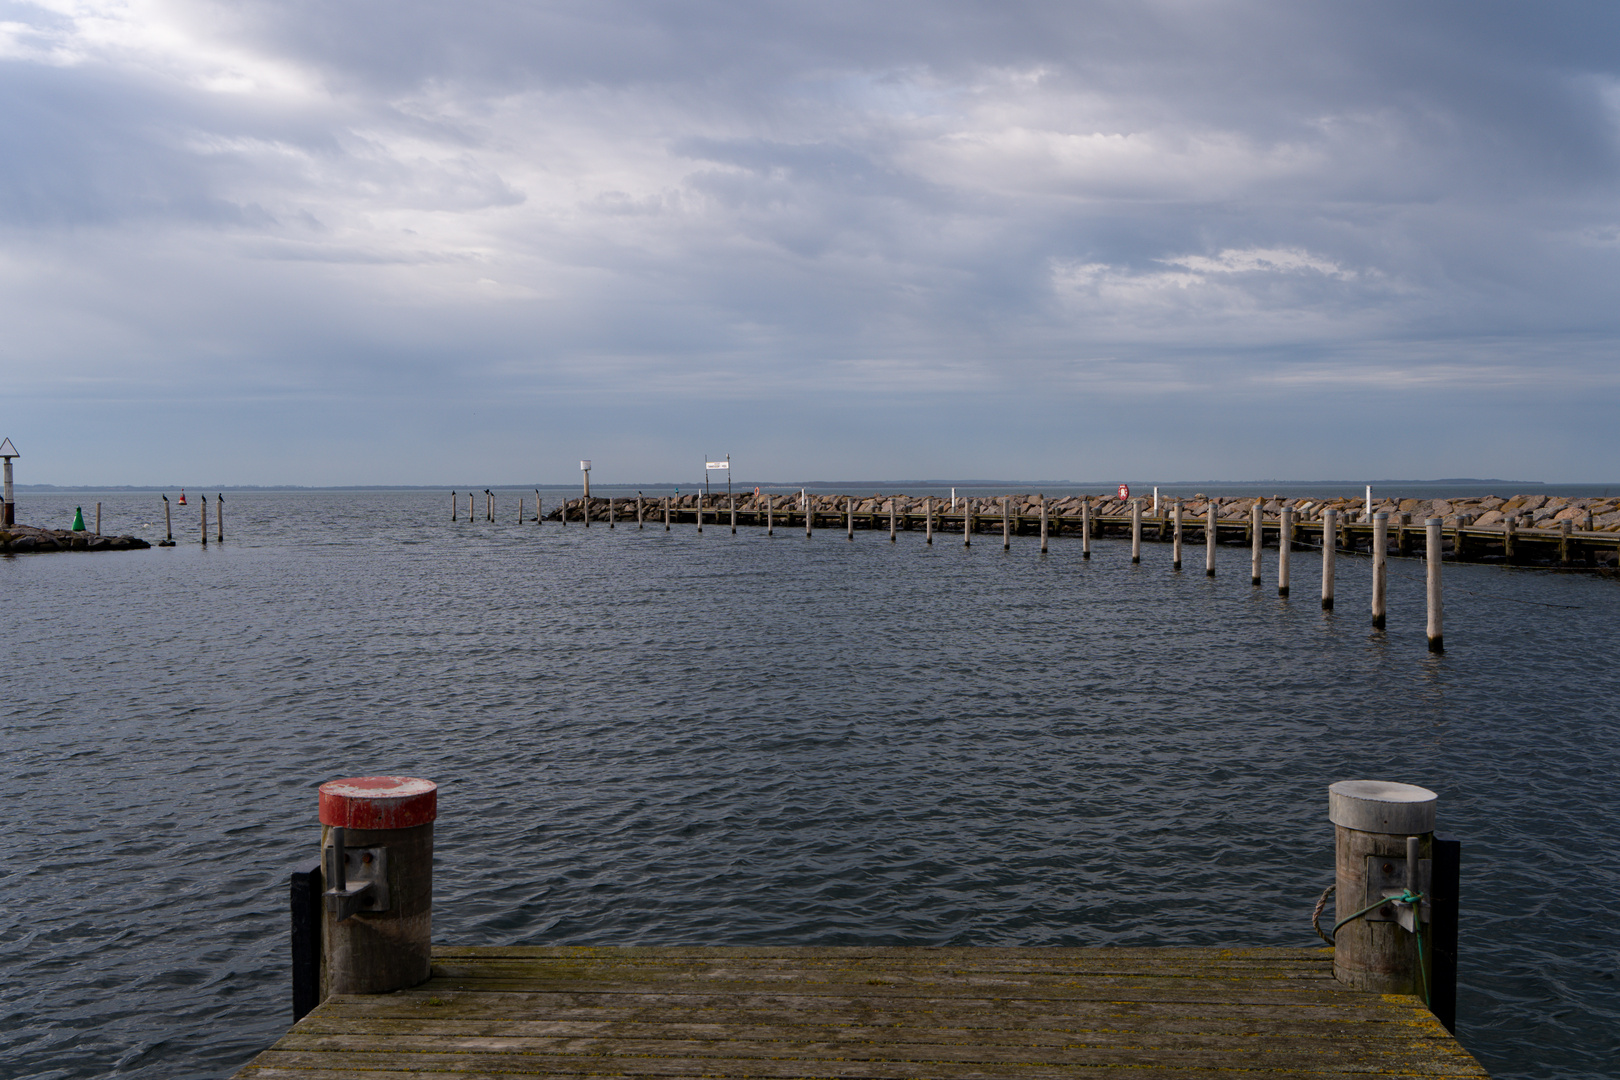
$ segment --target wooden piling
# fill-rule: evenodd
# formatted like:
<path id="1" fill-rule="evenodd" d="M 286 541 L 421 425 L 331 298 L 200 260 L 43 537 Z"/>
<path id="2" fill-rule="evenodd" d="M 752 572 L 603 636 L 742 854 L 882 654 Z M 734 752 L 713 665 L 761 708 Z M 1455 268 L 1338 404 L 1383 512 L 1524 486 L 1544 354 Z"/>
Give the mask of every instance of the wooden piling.
<path id="1" fill-rule="evenodd" d="M 432 906 L 432 855 L 437 786 L 429 781 L 406 777 L 362 777 L 326 782 L 319 790 L 325 910 L 320 931 L 324 954 L 322 996 L 389 993 L 419 984 L 429 978 Z"/>
<path id="2" fill-rule="evenodd" d="M 458 521 L 459 499 L 459 492 L 452 491 L 452 522 Z"/>
<path id="3" fill-rule="evenodd" d="M 101 535 L 101 502 L 95 503 L 95 535 Z M 222 534 L 220 539 L 223 539 Z"/>
<path id="4" fill-rule="evenodd" d="M 1284 505 L 1280 511 L 1279 535 L 1278 584 L 1278 596 L 1284 598 L 1288 597 L 1290 588 L 1289 580 L 1290 560 L 1293 533 L 1292 508 Z"/>
<path id="5" fill-rule="evenodd" d="M 853 541 L 854 501 L 854 496 L 846 496 L 846 535 L 848 540 Z"/>
<path id="6" fill-rule="evenodd" d="M 1179 572 L 1182 567 L 1183 511 L 1183 500 L 1178 497 L 1173 499 L 1172 505 L 1173 527 L 1172 569 Z"/>
<path id="7" fill-rule="evenodd" d="M 773 508 L 774 510 L 774 496 L 767 494 L 765 495 L 766 505 L 766 514 L 767 536 L 774 535 Z"/>
<path id="8" fill-rule="evenodd" d="M 608 499 L 609 507 L 609 513 L 608 517 L 610 529 L 616 529 L 616 501 L 611 495 Z"/>
<path id="9" fill-rule="evenodd" d="M 584 527 L 588 528 L 591 522 L 590 501 L 589 494 L 584 494 L 581 500 L 582 522 Z"/>
<path id="10" fill-rule="evenodd" d="M 1009 505 L 1010 501 L 1007 496 L 1003 496 L 1001 502 L 1004 545 L 1004 551 L 1010 550 L 1010 526 Z"/>
<path id="11" fill-rule="evenodd" d="M 1262 584 L 1263 511 L 1263 505 L 1261 500 L 1257 498 L 1251 508 L 1250 538 L 1251 542 L 1251 585 L 1256 588 Z"/>
<path id="12" fill-rule="evenodd" d="M 1420 901 L 1415 912 L 1397 899 L 1403 885 L 1414 894 L 1427 894 L 1423 862 L 1431 857 L 1437 797 L 1431 790 L 1406 784 L 1361 780 L 1336 782 L 1329 789 L 1329 817 L 1335 828 L 1335 887 L 1334 976 L 1340 981 L 1359 990 L 1424 997 L 1432 984 L 1433 949 L 1421 950 L 1418 935 L 1429 936 L 1423 918 L 1430 905 Z M 1409 931 L 1399 920 L 1406 907 L 1416 932 Z M 1388 895 L 1390 902 L 1380 906 L 1377 902 Z"/>
<path id="13" fill-rule="evenodd" d="M 206 547 L 208 542 L 207 534 L 208 516 L 207 510 L 208 506 L 208 501 L 205 494 L 200 496 L 201 502 L 200 518 L 201 522 L 201 546 Z"/>
<path id="14" fill-rule="evenodd" d="M 933 514 L 932 495 L 925 498 L 926 536 L 925 543 L 931 547 L 933 540 Z"/>
<path id="15" fill-rule="evenodd" d="M 813 498 L 801 489 L 801 503 L 805 513 L 805 534 L 808 539 L 813 535 L 813 527 L 814 509 Z"/>
<path id="16" fill-rule="evenodd" d="M 890 498 L 889 513 L 889 538 L 892 543 L 897 542 L 896 525 L 896 520 L 898 495 Z"/>
<path id="17" fill-rule="evenodd" d="M 1322 610 L 1333 611 L 1334 603 L 1337 539 L 1337 511 L 1331 508 L 1324 510 L 1322 520 Z"/>
<path id="18" fill-rule="evenodd" d="M 1443 603 L 1441 581 L 1442 533 L 1443 522 L 1440 517 L 1426 519 L 1427 629 L 1428 651 L 1435 653 L 1443 653 Z"/>
<path id="19" fill-rule="evenodd" d="M 1517 517 L 1511 515 L 1504 518 L 1504 551 L 1505 561 L 1510 565 L 1514 563 L 1515 559 L 1516 536 L 1517 530 Z"/>
<path id="20" fill-rule="evenodd" d="M 1372 625 L 1378 629 L 1384 629 L 1385 622 L 1387 582 L 1388 512 L 1378 511 L 1373 517 L 1372 560 L 1372 594 L 1371 605 Z"/>
<path id="21" fill-rule="evenodd" d="M 964 547 L 970 547 L 973 528 L 971 500 L 964 497 L 962 501 L 963 513 L 963 527 Z"/>
<path id="22" fill-rule="evenodd" d="M 663 518 L 664 528 L 666 532 L 671 531 L 671 496 L 665 496 L 663 500 Z"/>
<path id="23" fill-rule="evenodd" d="M 172 533 L 171 504 L 166 495 L 162 496 L 164 505 L 165 517 L 166 538 L 163 543 L 168 546 L 174 546 L 174 539 Z"/>
<path id="24" fill-rule="evenodd" d="M 1213 498 L 1208 501 L 1206 512 L 1206 577 L 1215 577 L 1215 562 L 1216 546 L 1218 535 L 1218 508 Z"/>
<path id="25" fill-rule="evenodd" d="M 636 518 L 638 530 L 644 529 L 644 500 L 642 495 L 638 492 L 636 499 Z"/>
<path id="26" fill-rule="evenodd" d="M 224 539 L 223 518 L 223 493 L 217 493 L 215 507 L 216 541 L 222 543 Z M 99 502 L 97 508 L 97 530 L 99 535 Z"/>
<path id="27" fill-rule="evenodd" d="M 537 526 L 541 524 L 543 519 L 541 507 L 542 503 L 540 493 L 538 489 L 533 489 L 535 496 L 535 519 Z"/>
<path id="28" fill-rule="evenodd" d="M 703 496 L 700 491 L 696 496 L 696 521 L 697 531 L 700 535 L 703 531 Z"/>
<path id="29" fill-rule="evenodd" d="M 728 496 L 730 519 L 730 531 L 734 536 L 737 531 L 736 501 L 734 493 Z"/>
<path id="30" fill-rule="evenodd" d="M 524 497 L 520 496 L 518 508 L 519 512 L 517 521 L 521 526 L 525 519 L 524 512 Z"/>
<path id="31" fill-rule="evenodd" d="M 1039 496 L 1040 514 L 1040 554 L 1048 554 L 1048 509 L 1046 500 L 1043 493 Z"/>
<path id="32" fill-rule="evenodd" d="M 1132 527 L 1131 560 L 1133 564 L 1140 564 L 1140 559 L 1142 528 L 1142 511 L 1141 498 L 1132 501 Z"/>
<path id="33" fill-rule="evenodd" d="M 1406 558 L 1410 553 L 1410 542 L 1409 531 L 1411 520 L 1411 513 L 1399 513 L 1397 535 L 1397 554 Z"/>
<path id="34" fill-rule="evenodd" d="M 1558 522 L 1559 530 L 1558 548 L 1560 565 L 1568 567 L 1572 564 L 1572 520 L 1566 519 Z"/>

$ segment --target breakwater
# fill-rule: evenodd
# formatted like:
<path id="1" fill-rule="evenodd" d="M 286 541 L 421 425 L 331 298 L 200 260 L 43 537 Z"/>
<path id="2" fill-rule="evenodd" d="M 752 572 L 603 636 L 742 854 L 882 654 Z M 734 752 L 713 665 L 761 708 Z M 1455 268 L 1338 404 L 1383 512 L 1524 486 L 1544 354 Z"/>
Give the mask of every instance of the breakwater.
<path id="1" fill-rule="evenodd" d="M 147 541 L 133 536 L 106 536 L 83 531 L 53 530 L 24 525 L 12 525 L 0 531 L 0 553 L 20 553 L 70 551 L 103 551 L 145 549 L 151 547 Z"/>
<path id="2" fill-rule="evenodd" d="M 1213 508 L 1216 544 L 1253 543 L 1257 515 L 1263 544 L 1279 544 L 1286 510 L 1292 545 L 1323 547 L 1325 529 L 1331 527 L 1339 551 L 1372 551 L 1377 514 L 1388 515 L 1388 552 L 1406 556 L 1422 545 L 1423 523 L 1436 518 L 1442 523 L 1442 549 L 1452 560 L 1579 569 L 1611 569 L 1620 566 L 1620 498 L 1529 495 L 1428 500 L 1220 496 L 1152 499 L 1072 495 L 1050 500 L 1036 494 L 954 499 L 886 492 L 872 495 L 749 494 L 574 498 L 546 508 L 537 497 L 524 520 L 590 525 L 687 523 L 761 527 L 973 533 L 1001 531 L 1006 536 L 1046 533 L 1098 537 L 1131 535 L 1139 509 L 1142 541 L 1174 543 L 1178 535 L 1202 542 Z M 482 515 L 494 521 L 500 515 L 491 502 Z"/>

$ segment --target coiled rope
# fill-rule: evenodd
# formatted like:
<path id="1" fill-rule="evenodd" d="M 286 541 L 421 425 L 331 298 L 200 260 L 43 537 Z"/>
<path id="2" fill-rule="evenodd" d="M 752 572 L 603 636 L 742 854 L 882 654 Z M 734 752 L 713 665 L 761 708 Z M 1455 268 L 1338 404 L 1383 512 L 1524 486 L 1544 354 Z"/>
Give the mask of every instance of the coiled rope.
<path id="1" fill-rule="evenodd" d="M 1340 920 L 1333 926 L 1331 934 L 1323 931 L 1320 925 L 1320 919 L 1330 895 L 1335 892 L 1336 884 L 1329 884 L 1323 891 L 1314 908 L 1311 921 L 1313 929 L 1328 945 L 1336 945 L 1336 933 L 1346 924 L 1390 902 L 1404 903 L 1412 906 L 1414 910 L 1414 925 L 1417 929 L 1413 936 L 1417 939 L 1418 967 L 1425 1005 L 1432 1008 L 1430 990 L 1427 982 L 1421 922 L 1416 921 L 1416 911 L 1425 894 L 1403 890 L 1400 895 L 1386 897 Z"/>

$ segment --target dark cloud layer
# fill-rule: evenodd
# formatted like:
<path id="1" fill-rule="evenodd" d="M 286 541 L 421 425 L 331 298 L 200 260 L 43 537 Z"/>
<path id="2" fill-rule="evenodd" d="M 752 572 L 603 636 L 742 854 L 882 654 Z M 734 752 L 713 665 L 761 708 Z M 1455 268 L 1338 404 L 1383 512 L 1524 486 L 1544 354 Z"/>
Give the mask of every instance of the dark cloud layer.
<path id="1" fill-rule="evenodd" d="M 13 435 L 46 438 L 78 409 L 100 410 L 106 439 L 128 440 L 171 402 L 204 402 L 223 432 L 274 431 L 346 407 L 348 429 L 288 460 L 243 434 L 221 458 L 222 480 L 404 480 L 399 463 L 430 441 L 459 468 L 487 467 L 490 439 L 459 437 L 448 415 L 484 415 L 519 480 L 581 453 L 592 409 L 643 418 L 624 473 L 658 476 L 663 455 L 690 455 L 688 427 L 667 417 L 705 402 L 778 414 L 777 431 L 814 430 L 817 417 L 923 413 L 940 423 L 875 425 L 865 445 L 774 447 L 769 428 L 735 430 L 773 474 L 1207 475 L 1275 474 L 1263 432 L 1283 415 L 1360 416 L 1369 436 L 1352 472 L 1602 476 L 1620 438 L 1594 424 L 1590 449 L 1574 456 L 1536 433 L 1616 404 L 1620 12 L 1611 5 L 1139 3 L 251 3 L 225 8 L 186 0 L 0 2 L 0 313 Z M 93 438 L 49 479 L 147 479 L 173 456 L 161 439 L 106 477 Z M 1210 410 L 1254 432 L 1211 460 L 1196 436 Z M 1291 460 L 1296 475 L 1348 474 L 1341 453 L 1308 444 Z M 1157 417 L 1165 436 L 1134 448 L 1117 417 Z M 1053 424 L 1048 431 L 967 423 L 988 409 Z M 526 430 L 512 421 L 551 410 L 556 420 Z"/>

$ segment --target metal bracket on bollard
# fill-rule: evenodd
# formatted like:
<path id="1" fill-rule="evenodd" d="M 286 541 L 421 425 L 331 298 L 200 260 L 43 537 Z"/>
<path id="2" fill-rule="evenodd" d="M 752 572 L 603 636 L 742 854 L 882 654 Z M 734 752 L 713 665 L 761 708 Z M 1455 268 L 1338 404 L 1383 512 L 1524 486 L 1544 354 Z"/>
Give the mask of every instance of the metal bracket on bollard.
<path id="1" fill-rule="evenodd" d="M 1366 860 L 1366 894 L 1363 904 L 1370 905 L 1387 898 L 1389 902 L 1368 911 L 1364 917 L 1369 922 L 1397 922 L 1409 932 L 1416 932 L 1416 924 L 1431 922 L 1430 886 L 1433 860 L 1417 858 L 1418 838 L 1409 836 L 1407 860 L 1369 855 Z M 1401 902 L 1398 898 L 1410 892 L 1424 897 L 1417 905 Z M 1414 905 L 1417 909 L 1414 919 Z"/>
<path id="2" fill-rule="evenodd" d="M 344 827 L 334 826 L 330 831 L 331 845 L 326 852 L 325 879 L 332 884 L 324 893 L 326 909 L 335 914 L 339 922 L 357 913 L 386 911 L 390 908 L 387 878 L 387 851 L 386 847 L 346 848 L 344 842 Z"/>

